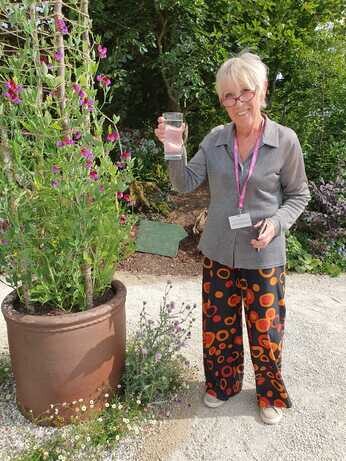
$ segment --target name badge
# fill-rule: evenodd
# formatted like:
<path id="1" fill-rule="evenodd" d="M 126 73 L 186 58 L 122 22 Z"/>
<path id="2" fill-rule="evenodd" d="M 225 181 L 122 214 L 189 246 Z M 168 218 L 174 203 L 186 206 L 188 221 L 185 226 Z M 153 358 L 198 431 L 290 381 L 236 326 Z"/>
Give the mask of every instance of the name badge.
<path id="1" fill-rule="evenodd" d="M 240 214 L 231 216 L 228 218 L 231 229 L 236 229 L 248 227 L 252 226 L 251 218 L 249 213 L 242 213 Z"/>

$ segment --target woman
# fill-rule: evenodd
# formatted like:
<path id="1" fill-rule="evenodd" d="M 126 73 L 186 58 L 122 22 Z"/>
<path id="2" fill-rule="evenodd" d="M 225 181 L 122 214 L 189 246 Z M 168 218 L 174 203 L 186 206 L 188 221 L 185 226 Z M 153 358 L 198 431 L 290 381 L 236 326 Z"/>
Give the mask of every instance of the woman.
<path id="1" fill-rule="evenodd" d="M 204 403 L 209 407 L 218 407 L 231 397 L 241 391 L 244 365 L 242 325 L 242 303 L 244 308 L 252 361 L 255 373 L 257 399 L 262 420 L 268 424 L 277 424 L 282 417 L 282 408 L 288 408 L 292 405 L 281 374 L 281 358 L 285 320 L 285 238 L 284 233 L 300 215 L 310 198 L 300 144 L 294 131 L 271 120 L 260 110 L 265 107 L 267 83 L 267 68 L 257 55 L 246 52 L 224 62 L 216 74 L 216 89 L 221 103 L 229 116 L 231 123 L 214 128 L 203 140 L 196 155 L 187 164 L 185 149 L 182 160 L 168 160 L 169 173 L 173 185 L 179 192 L 191 192 L 208 177 L 210 196 L 207 223 L 198 247 L 204 255 L 202 291 L 203 305 L 203 345 L 206 388 Z M 164 119 L 160 116 L 155 134 L 162 143 L 165 138 Z"/>

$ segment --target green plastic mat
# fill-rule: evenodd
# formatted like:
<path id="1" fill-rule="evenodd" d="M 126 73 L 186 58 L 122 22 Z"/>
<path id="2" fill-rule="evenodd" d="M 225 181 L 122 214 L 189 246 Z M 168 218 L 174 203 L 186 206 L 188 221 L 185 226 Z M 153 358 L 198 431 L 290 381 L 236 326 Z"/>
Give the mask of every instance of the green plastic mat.
<path id="1" fill-rule="evenodd" d="M 181 225 L 164 223 L 146 220 L 140 220 L 136 241 L 136 251 L 161 255 L 165 256 L 176 257 L 178 250 L 179 242 L 188 235 Z"/>

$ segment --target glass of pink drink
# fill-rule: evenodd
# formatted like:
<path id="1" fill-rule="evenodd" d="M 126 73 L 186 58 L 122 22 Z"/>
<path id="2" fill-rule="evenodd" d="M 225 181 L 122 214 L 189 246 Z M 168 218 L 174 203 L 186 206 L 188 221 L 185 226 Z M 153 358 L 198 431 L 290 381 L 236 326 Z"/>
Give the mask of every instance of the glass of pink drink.
<path id="1" fill-rule="evenodd" d="M 164 112 L 163 116 L 165 120 L 165 131 L 164 152 L 164 156 L 165 160 L 180 160 L 182 157 L 183 149 L 182 151 L 183 143 L 183 131 L 182 127 L 183 121 L 183 114 L 178 112 Z"/>

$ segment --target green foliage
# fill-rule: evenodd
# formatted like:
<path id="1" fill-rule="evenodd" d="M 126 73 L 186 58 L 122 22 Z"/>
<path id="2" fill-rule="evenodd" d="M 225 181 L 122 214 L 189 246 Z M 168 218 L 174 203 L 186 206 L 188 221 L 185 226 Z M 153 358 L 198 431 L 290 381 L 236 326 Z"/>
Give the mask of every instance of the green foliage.
<path id="1" fill-rule="evenodd" d="M 297 237 L 290 233 L 289 233 L 287 237 L 287 269 L 302 273 L 305 272 L 311 272 L 316 273 L 321 267 L 322 263 L 320 259 L 314 257 L 304 248 L 302 244 Z"/>
<path id="2" fill-rule="evenodd" d="M 182 304 L 178 309 L 173 302 L 168 303 L 167 298 L 172 285 L 167 284 L 163 300 L 160 306 L 159 318 L 156 323 L 149 318 L 145 301 L 140 316 L 140 323 L 139 330 L 128 347 L 125 373 L 123 379 L 123 385 L 127 399 L 138 396 L 144 404 L 156 400 L 164 399 L 167 394 L 179 388 L 181 375 L 185 365 L 185 359 L 178 352 L 191 335 L 191 327 L 194 320 L 192 306 Z"/>
<path id="3" fill-rule="evenodd" d="M 16 28 L 19 39 L 14 43 L 11 34 L 4 38 L 0 66 L 0 75 L 4 86 L 0 99 L 1 135 L 0 204 L 0 270 L 5 273 L 8 283 L 16 287 L 27 308 L 37 303 L 69 311 L 83 310 L 88 306 L 86 293 L 91 291 L 94 298 L 102 294 L 110 284 L 117 261 L 128 241 L 132 218 L 127 216 L 128 206 L 117 198 L 117 193 L 125 191 L 132 179 L 131 160 L 122 158 L 121 144 L 115 145 L 113 141 L 104 140 L 106 120 L 109 132 L 117 137 L 116 116 L 108 118 L 100 111 L 109 94 L 109 83 L 95 87 L 94 82 L 98 70 L 97 45 L 90 47 L 82 34 L 90 28 L 87 18 L 78 12 L 79 3 L 73 0 L 64 6 L 66 17 L 59 17 L 68 31 L 61 32 L 54 18 L 52 6 L 47 4 L 44 9 L 28 9 L 32 3 L 16 4 L 1 10 L 2 19 L 8 28 Z M 115 167 L 109 155 L 114 149 L 121 158 L 120 166 Z M 94 102 L 98 92 L 100 103 Z M 61 56 L 55 57 L 58 50 Z"/>

